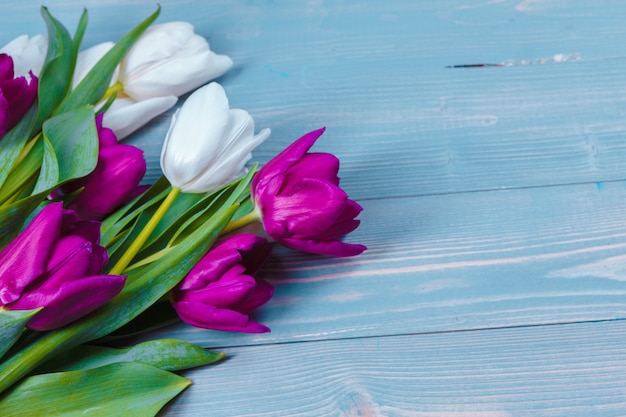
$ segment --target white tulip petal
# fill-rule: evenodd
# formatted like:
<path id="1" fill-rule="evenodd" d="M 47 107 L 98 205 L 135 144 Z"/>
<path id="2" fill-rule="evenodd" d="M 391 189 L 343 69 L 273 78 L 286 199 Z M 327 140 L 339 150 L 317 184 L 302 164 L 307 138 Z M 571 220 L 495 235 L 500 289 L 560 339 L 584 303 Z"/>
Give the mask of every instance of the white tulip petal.
<path id="1" fill-rule="evenodd" d="M 14 62 L 14 71 L 15 77 L 26 76 L 31 70 L 36 77 L 40 74 L 45 58 L 47 52 L 48 44 L 47 36 L 37 35 L 30 37 L 27 35 L 21 35 L 0 48 L 0 53 L 5 53 L 11 56 Z"/>
<path id="2" fill-rule="evenodd" d="M 174 116 L 163 147 L 161 157 L 161 169 L 172 185 L 179 187 L 182 191 L 198 193 L 211 191 L 243 175 L 246 171 L 245 166 L 251 157 L 251 151 L 269 136 L 269 128 L 254 136 L 254 121 L 246 111 L 238 109 L 229 110 L 227 97 L 222 87 L 216 83 L 211 83 L 193 93 Z"/>
<path id="3" fill-rule="evenodd" d="M 192 90 L 225 73 L 232 65 L 232 61 L 229 57 L 212 52 L 206 39 L 194 33 L 194 27 L 187 22 L 170 22 L 149 27 L 131 49 L 123 62 L 120 80 L 124 85 L 126 93 L 132 98 L 138 101 L 157 96 L 173 95 L 179 96 Z"/>
<path id="4" fill-rule="evenodd" d="M 222 87 L 216 83 L 212 83 L 195 91 L 186 101 L 173 118 L 163 146 L 161 157 L 161 166 L 164 173 L 170 182 L 184 190 L 184 186 L 195 178 L 210 162 L 213 155 L 219 150 L 222 133 L 228 122 L 228 100 Z"/>
<path id="5" fill-rule="evenodd" d="M 195 55 L 186 57 L 179 57 L 154 68 L 140 77 L 136 77 L 131 80 L 127 78 L 124 82 L 126 94 L 137 100 L 149 98 L 158 93 L 179 96 L 193 90 L 209 81 L 222 75 L 232 67 L 233 62 L 228 56 L 216 54 L 210 50 Z"/>
<path id="6" fill-rule="evenodd" d="M 173 107 L 177 101 L 177 97 L 171 96 L 166 97 L 159 97 L 137 102 L 130 99 L 122 98 L 117 98 L 105 113 L 103 120 L 103 126 L 113 129 L 119 141 L 124 138 L 146 124 L 155 117 L 163 113 Z"/>

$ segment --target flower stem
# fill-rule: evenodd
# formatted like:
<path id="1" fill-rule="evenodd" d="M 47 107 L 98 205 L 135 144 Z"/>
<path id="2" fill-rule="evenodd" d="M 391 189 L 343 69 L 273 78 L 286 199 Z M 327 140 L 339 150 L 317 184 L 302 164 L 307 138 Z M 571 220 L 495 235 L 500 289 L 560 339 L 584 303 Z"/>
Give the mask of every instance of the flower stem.
<path id="1" fill-rule="evenodd" d="M 156 227 L 159 222 L 163 217 L 181 191 L 180 188 L 172 187 L 170 191 L 159 207 L 126 251 L 109 272 L 109 274 L 118 275 L 122 273 L 141 249 Z"/>
<path id="2" fill-rule="evenodd" d="M 104 100 L 118 94 L 123 91 L 124 87 L 122 83 L 118 81 L 114 84 L 108 87 L 108 88 L 102 98 L 102 100 Z"/>
<path id="3" fill-rule="evenodd" d="M 252 211 L 245 215 L 228 223 L 221 233 L 223 235 L 227 234 L 235 230 L 247 225 L 261 220 L 256 210 L 252 210 Z"/>

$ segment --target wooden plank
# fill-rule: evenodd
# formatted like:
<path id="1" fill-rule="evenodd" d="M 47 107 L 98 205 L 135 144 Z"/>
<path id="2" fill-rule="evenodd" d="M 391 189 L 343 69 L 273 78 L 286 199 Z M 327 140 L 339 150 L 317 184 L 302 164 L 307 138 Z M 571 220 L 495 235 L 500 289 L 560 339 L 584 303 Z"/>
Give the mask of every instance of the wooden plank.
<path id="1" fill-rule="evenodd" d="M 163 1 L 162 21 L 182 19 L 195 23 L 198 32 L 210 38 L 213 49 L 233 56 L 236 67 L 222 79 L 234 106 L 245 108 L 255 116 L 259 127 L 271 127 L 275 134 L 254 155 L 263 163 L 302 133 L 326 124 L 328 132 L 316 150 L 335 152 L 343 161 L 342 177 L 346 188 L 354 198 L 363 199 L 626 179 L 623 110 L 626 104 L 626 78 L 621 40 L 626 39 L 626 28 L 621 19 L 625 6 L 619 2 L 538 2 L 512 1 L 486 2 L 472 6 L 463 1 L 417 2 L 394 1 L 351 4 L 330 1 L 323 4 L 280 1 L 254 5 L 244 1 L 188 2 Z M 117 1 L 94 1 L 85 3 L 91 12 L 85 45 L 117 38 L 155 8 L 151 1 L 124 2 L 123 14 Z M 11 17 L 0 29 L 0 39 L 8 39 L 25 31 L 44 31 L 36 4 L 13 3 L 4 6 Z M 131 142 L 145 148 L 150 168 L 147 181 L 157 178 L 159 148 L 169 122 L 170 113 L 158 119 Z M 50 9 L 72 29 L 80 12 L 76 2 L 50 1 Z M 485 62 L 514 64 L 500 68 L 450 69 L 446 65 Z"/>
<path id="2" fill-rule="evenodd" d="M 260 335 L 229 334 L 178 326 L 161 331 L 158 336 L 188 339 L 206 346 L 228 346 L 414 333 L 522 325 L 626 318 L 626 219 L 622 213 L 626 203 L 626 182 L 610 183 L 409 198 L 366 201 L 362 227 L 349 240 L 366 244 L 370 249 L 359 257 L 348 259 L 329 259 L 279 250 L 262 274 L 276 285 L 275 296 L 255 318 L 272 328 L 272 333 Z"/>
<path id="3" fill-rule="evenodd" d="M 626 392 L 624 388 L 626 328 L 625 322 L 605 322 L 526 328 L 332 341 L 234 348 L 227 349 L 228 360 L 212 367 L 186 372 L 185 376 L 193 380 L 192 386 L 172 403 L 163 416 L 212 416 L 216 417 L 247 416 L 296 416 L 477 417 L 501 417 L 535 415 L 550 417 L 622 417 L 626 408 Z"/>

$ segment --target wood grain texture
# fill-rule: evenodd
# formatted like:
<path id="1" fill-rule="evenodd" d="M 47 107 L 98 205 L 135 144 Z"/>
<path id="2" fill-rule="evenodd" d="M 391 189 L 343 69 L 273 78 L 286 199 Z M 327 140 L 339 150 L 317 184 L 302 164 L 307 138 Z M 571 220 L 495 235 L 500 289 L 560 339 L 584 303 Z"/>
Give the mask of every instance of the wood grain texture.
<path id="1" fill-rule="evenodd" d="M 233 70 L 221 78 L 233 105 L 250 111 L 260 127 L 270 127 L 275 134 L 254 155 L 262 163 L 305 132 L 326 124 L 329 131 L 316 149 L 335 152 L 342 158 L 344 185 L 355 198 L 391 197 L 626 179 L 623 110 L 625 106 L 626 79 L 621 41 L 626 35 L 622 21 L 623 7 L 620 2 L 602 1 L 553 2 L 521 1 L 473 2 L 451 1 L 435 2 L 287 2 L 214 1 L 209 3 L 164 1 L 161 21 L 181 19 L 192 21 L 199 32 L 209 38 L 214 49 L 232 56 L 235 62 Z M 91 21 L 84 44 L 118 39 L 129 28 L 155 8 L 152 1 L 86 1 Z M 11 24 L 0 29 L 0 39 L 8 39 L 25 30 L 44 31 L 34 3 L 5 5 L 12 18 Z M 145 148 L 150 164 L 149 181 L 158 176 L 158 155 L 171 113 L 160 118 L 131 141 Z M 49 1 L 49 8 L 72 29 L 80 11 L 76 2 Z M 446 69 L 446 65 L 474 63 L 505 63 L 513 66 L 476 69 Z M 111 19 L 123 11 L 124 18 Z"/>
<path id="2" fill-rule="evenodd" d="M 233 106 L 249 110 L 259 128 L 270 127 L 273 135 L 253 155 L 263 163 L 303 133 L 323 125 L 329 129 L 313 150 L 331 152 L 342 158 L 342 186 L 365 207 L 361 228 L 348 238 L 370 248 L 362 257 L 330 260 L 278 249 L 263 274 L 276 285 L 276 297 L 254 317 L 274 330 L 264 335 L 235 335 L 176 326 L 150 335 L 182 338 L 226 350 L 230 359 L 218 365 L 186 373 L 195 384 L 163 414 L 170 416 L 526 416 L 626 416 L 625 350 L 626 284 L 626 140 L 625 3 L 614 0 L 479 0 L 409 1 L 163 0 L 160 21 L 188 20 L 209 40 L 214 51 L 232 56 L 236 66 L 221 79 Z M 50 11 L 73 30 L 83 5 L 89 9 L 90 21 L 84 45 L 118 39 L 156 7 L 152 0 L 49 0 Z M 22 33 L 41 33 L 45 30 L 36 3 L 0 1 L 0 44 Z M 157 178 L 160 148 L 172 111 L 157 119 L 128 141 L 143 148 L 149 165 L 148 182 Z M 447 68 L 464 64 L 498 64 L 490 67 Z"/>
<path id="3" fill-rule="evenodd" d="M 389 337 L 233 348 L 227 349 L 228 359 L 209 368 L 186 372 L 185 376 L 194 380 L 194 384 L 176 400 L 164 416 L 210 416 L 218 417 L 271 416 L 349 417 L 364 416 L 405 417 L 486 417 L 535 416 L 555 417 L 623 416 L 626 408 L 626 391 L 623 384 L 626 367 L 626 322 L 608 322 L 411 336 Z"/>
<path id="4" fill-rule="evenodd" d="M 354 259 L 328 259 L 279 250 L 262 274 L 276 285 L 276 295 L 255 317 L 271 328 L 273 333 L 258 335 L 236 335 L 189 328 L 181 326 L 157 334 L 161 336 L 186 338 L 207 346 L 222 346 L 351 337 L 400 334 L 521 325 L 621 318 L 626 317 L 626 220 L 622 214 L 626 201 L 626 182 L 534 188 L 491 192 L 454 194 L 400 199 L 369 200 L 364 202 L 363 225 L 349 240 L 369 245 L 368 251 Z"/>

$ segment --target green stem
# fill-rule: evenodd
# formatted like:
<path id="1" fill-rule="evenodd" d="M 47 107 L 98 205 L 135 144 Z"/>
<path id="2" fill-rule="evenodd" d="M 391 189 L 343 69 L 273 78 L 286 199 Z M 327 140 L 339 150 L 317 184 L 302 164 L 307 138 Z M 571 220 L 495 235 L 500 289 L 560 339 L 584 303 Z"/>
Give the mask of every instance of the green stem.
<path id="1" fill-rule="evenodd" d="M 108 88 L 102 98 L 102 100 L 108 99 L 108 98 L 119 95 L 124 89 L 124 87 L 122 83 L 118 81 L 114 84 L 108 87 Z"/>
<path id="2" fill-rule="evenodd" d="M 109 272 L 112 275 L 118 275 L 122 273 L 141 249 L 158 224 L 172 204 L 176 197 L 180 194 L 181 190 L 176 187 L 172 187 L 170 191 L 157 210 L 126 251 Z"/>
<path id="3" fill-rule="evenodd" d="M 247 225 L 261 220 L 259 215 L 256 210 L 252 210 L 252 211 L 245 215 L 228 223 L 221 233 L 223 235 L 227 234 L 235 230 Z"/>

